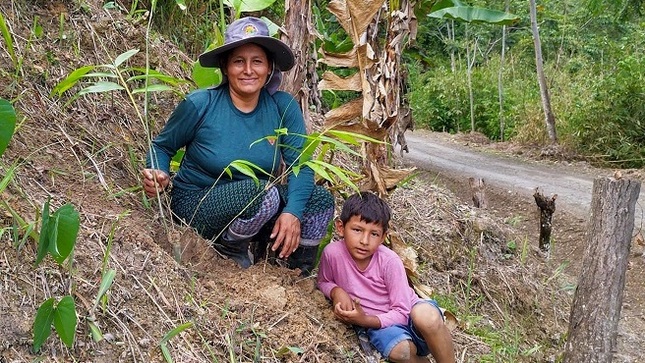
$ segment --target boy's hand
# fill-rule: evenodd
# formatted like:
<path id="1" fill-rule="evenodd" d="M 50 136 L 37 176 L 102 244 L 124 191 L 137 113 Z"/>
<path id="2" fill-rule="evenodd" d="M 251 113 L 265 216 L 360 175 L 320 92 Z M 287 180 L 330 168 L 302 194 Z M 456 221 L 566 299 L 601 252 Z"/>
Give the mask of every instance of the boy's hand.
<path id="1" fill-rule="evenodd" d="M 337 318 L 345 323 L 350 324 L 354 324 L 359 325 L 358 320 L 365 314 L 360 306 L 359 300 L 354 300 L 350 309 L 343 308 L 340 302 L 334 305 L 334 313 Z"/>
<path id="2" fill-rule="evenodd" d="M 354 307 L 353 302 L 351 298 L 348 293 L 339 287 L 334 287 L 330 293 L 330 296 L 336 311 L 336 306 L 340 306 L 344 310 L 352 310 Z"/>

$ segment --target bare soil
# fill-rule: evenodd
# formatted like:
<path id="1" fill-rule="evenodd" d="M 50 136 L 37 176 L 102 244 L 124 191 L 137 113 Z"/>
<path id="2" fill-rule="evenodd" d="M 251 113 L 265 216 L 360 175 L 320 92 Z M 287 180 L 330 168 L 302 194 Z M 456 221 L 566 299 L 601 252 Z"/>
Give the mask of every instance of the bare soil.
<path id="1" fill-rule="evenodd" d="M 131 49 L 146 49 L 146 28 L 117 10 L 105 10 L 101 1 L 3 1 L 0 9 L 12 33 L 19 69 L 10 58 L 5 43 L 0 42 L 0 97 L 13 101 L 20 126 L 0 162 L 0 176 L 8 176 L 12 165 L 18 165 L 0 199 L 0 284 L 0 362 L 166 362 L 161 347 L 164 341 L 174 362 L 366 362 L 353 330 L 334 319 L 327 300 L 316 290 L 313 279 L 263 261 L 244 271 L 218 256 L 207 243 L 187 228 L 170 223 L 164 200 L 145 200 L 139 186 L 139 174 L 150 136 L 157 133 L 180 98 L 170 93 L 153 93 L 146 108 L 141 94 L 134 96 L 134 105 L 124 92 L 92 94 L 70 101 L 76 87 L 59 99 L 50 95 L 55 85 L 80 66 L 112 63 L 116 56 Z M 562 347 L 571 296 L 568 276 L 556 273 L 557 261 L 546 262 L 532 242 L 521 247 L 533 226 L 529 204 L 525 214 L 509 210 L 476 210 L 430 178 L 415 178 L 392 192 L 388 199 L 394 210 L 392 246 L 404 259 L 417 286 L 427 286 L 420 293 L 435 296 L 458 318 L 452 327 L 459 362 L 505 362 L 510 357 L 519 362 L 556 361 Z M 81 226 L 73 258 L 60 267 L 49 258 L 35 267 L 36 241 L 24 237 L 31 222 L 38 232 L 39 212 L 49 197 L 53 210 L 69 202 L 81 213 Z M 59 299 L 66 295 L 73 296 L 79 318 L 74 346 L 67 348 L 53 333 L 38 353 L 33 351 L 32 325 L 38 306 L 49 297 Z M 163 73 L 187 79 L 193 56 L 186 56 L 167 40 L 153 35 L 149 40 L 150 66 Z M 103 274 L 113 268 L 117 274 L 104 299 L 95 302 Z M 141 51 L 127 63 L 141 68 L 147 63 Z M 90 321 L 99 327 L 103 339 L 92 339 L 89 328 Z M 572 219 L 565 232 L 577 236 L 579 219 Z M 181 325 L 186 328 L 174 336 L 168 334 Z M 146 118 L 137 116 L 145 109 Z"/>

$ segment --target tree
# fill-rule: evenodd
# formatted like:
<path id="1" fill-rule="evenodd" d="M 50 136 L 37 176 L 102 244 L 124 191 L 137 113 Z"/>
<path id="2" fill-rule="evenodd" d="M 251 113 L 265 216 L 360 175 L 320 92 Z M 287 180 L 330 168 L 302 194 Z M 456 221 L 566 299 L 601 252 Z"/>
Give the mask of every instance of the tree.
<path id="1" fill-rule="evenodd" d="M 542 51 L 537 22 L 536 0 L 529 0 L 530 6 L 531 27 L 534 41 L 536 68 L 537 76 L 539 85 L 547 132 L 549 139 L 553 144 L 557 143 L 557 138 L 555 126 L 555 117 L 552 110 L 548 88 L 546 82 L 546 78 L 544 73 Z"/>

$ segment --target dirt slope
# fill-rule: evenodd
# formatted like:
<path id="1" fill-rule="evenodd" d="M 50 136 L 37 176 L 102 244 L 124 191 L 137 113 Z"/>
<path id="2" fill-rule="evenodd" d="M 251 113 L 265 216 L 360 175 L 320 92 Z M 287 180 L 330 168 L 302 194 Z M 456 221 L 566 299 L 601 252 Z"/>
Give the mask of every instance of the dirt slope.
<path id="1" fill-rule="evenodd" d="M 0 41 L 0 97 L 12 100 L 19 115 L 19 125 L 10 146 L 0 161 L 0 176 L 6 176 L 12 163 L 19 165 L 1 199 L 18 215 L 37 226 L 39 209 L 50 196 L 52 209 L 71 202 L 81 214 L 81 228 L 72 261 L 60 267 L 50 259 L 35 267 L 35 241 L 23 238 L 24 229 L 11 229 L 17 222 L 6 206 L 0 209 L 0 267 L 0 362 L 30 362 L 36 360 L 56 362 L 165 362 L 159 344 L 171 330 L 186 323 L 193 324 L 168 342 L 168 348 L 174 362 L 360 362 L 365 361 L 352 330 L 333 319 L 327 300 L 315 289 L 312 279 L 302 279 L 294 272 L 262 262 L 244 272 L 215 255 L 210 247 L 192 232 L 170 222 L 160 201 L 143 201 L 138 175 L 148 143 L 147 125 L 156 134 L 179 98 L 171 93 L 153 94 L 145 108 L 142 95 L 134 96 L 134 103 L 122 92 L 87 95 L 67 104 L 76 88 L 59 100 L 49 96 L 55 85 L 80 66 L 111 63 L 116 56 L 131 49 L 146 49 L 145 29 L 127 19 L 126 14 L 102 8 L 102 1 L 25 1 L 0 2 L 0 9 L 13 34 L 15 54 L 23 62 L 16 68 L 4 43 Z M 522 258 L 507 246 L 517 233 L 502 218 L 465 206 L 449 192 L 420 177 L 393 192 L 389 198 L 394 211 L 394 229 L 418 253 L 418 280 L 433 289 L 457 315 L 460 324 L 453 332 L 460 362 L 505 361 L 506 354 L 490 352 L 503 346 L 517 361 L 538 362 L 553 361 L 560 350 L 568 312 L 569 293 L 560 289 L 564 282 L 541 263 L 540 254 L 530 246 Z M 39 353 L 32 352 L 32 323 L 39 304 L 51 296 L 57 299 L 69 294 L 75 298 L 79 320 L 74 347 L 67 349 L 53 333 Z M 153 34 L 149 41 L 150 66 L 178 78 L 187 78 L 191 60 L 167 41 Z M 115 269 L 116 276 L 105 300 L 92 310 L 104 270 Z M 103 333 L 103 340 L 92 340 L 87 322 L 93 321 Z M 141 51 L 127 65 L 141 67 L 147 63 Z M 495 332 L 494 340 L 482 337 L 482 331 Z M 137 116 L 145 110 L 147 114 L 143 120 Z"/>

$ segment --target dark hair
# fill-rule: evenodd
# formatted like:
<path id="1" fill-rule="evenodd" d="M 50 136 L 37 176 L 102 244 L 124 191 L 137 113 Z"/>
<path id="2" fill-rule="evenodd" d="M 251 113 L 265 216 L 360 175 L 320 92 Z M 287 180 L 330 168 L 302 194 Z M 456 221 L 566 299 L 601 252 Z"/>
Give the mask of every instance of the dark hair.
<path id="1" fill-rule="evenodd" d="M 383 227 L 383 231 L 387 231 L 391 215 L 391 210 L 385 201 L 372 192 L 362 192 L 351 195 L 345 202 L 340 215 L 340 219 L 343 224 L 347 223 L 352 216 L 359 216 L 362 222 L 373 223 L 379 224 Z"/>

